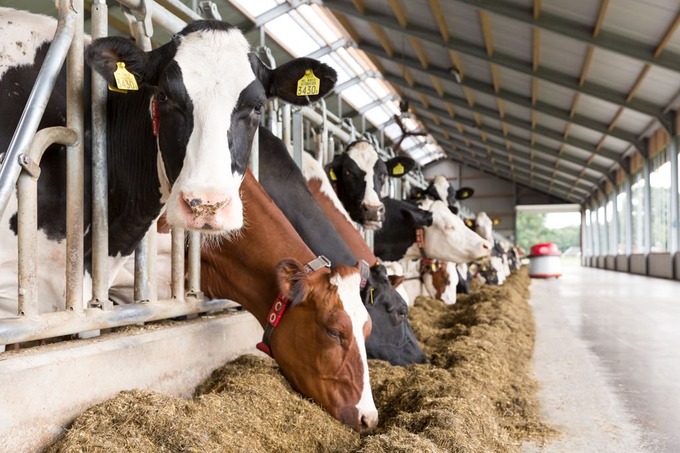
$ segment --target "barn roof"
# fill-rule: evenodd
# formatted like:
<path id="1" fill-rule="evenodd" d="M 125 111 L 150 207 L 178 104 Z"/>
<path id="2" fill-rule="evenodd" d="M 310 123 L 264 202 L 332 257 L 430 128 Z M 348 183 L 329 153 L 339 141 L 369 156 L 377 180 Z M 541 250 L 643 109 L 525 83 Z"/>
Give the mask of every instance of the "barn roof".
<path id="1" fill-rule="evenodd" d="M 339 69 L 338 98 L 327 97 L 328 110 L 353 119 L 355 127 L 382 134 L 425 167 L 444 158 L 569 202 L 582 204 L 622 174 L 629 174 L 633 155 L 647 156 L 647 139 L 659 129 L 674 133 L 673 113 L 680 103 L 680 4 L 675 0 L 356 0 L 257 0 L 216 0 L 221 17 L 247 30 L 252 43 L 263 40 L 256 26 L 265 25 L 267 44 L 276 60 L 284 61 L 291 56 L 314 55 Z M 163 6 L 179 1 L 156 0 Z M 411 132 L 401 141 L 403 130 Z"/>

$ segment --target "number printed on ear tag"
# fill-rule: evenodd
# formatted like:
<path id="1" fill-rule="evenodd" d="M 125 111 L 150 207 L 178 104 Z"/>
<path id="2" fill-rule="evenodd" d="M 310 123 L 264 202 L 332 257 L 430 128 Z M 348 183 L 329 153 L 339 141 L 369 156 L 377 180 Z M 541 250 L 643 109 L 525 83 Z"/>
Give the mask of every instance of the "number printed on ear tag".
<path id="1" fill-rule="evenodd" d="M 113 75 L 115 79 L 117 88 L 121 90 L 138 90 L 138 86 L 135 78 L 125 67 L 125 62 L 116 62 L 117 68 Z"/>
<path id="2" fill-rule="evenodd" d="M 297 87 L 297 96 L 305 96 L 318 95 L 320 91 L 320 79 L 316 77 L 311 69 L 307 69 L 301 79 L 298 80 Z"/>

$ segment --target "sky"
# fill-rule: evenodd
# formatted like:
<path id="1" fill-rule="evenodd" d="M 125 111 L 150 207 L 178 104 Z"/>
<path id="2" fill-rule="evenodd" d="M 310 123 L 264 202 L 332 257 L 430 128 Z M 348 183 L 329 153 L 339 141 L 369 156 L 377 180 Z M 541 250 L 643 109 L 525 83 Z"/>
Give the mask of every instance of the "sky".
<path id="1" fill-rule="evenodd" d="M 581 216 L 579 212 L 561 212 L 557 213 L 546 213 L 545 227 L 552 229 L 557 229 L 569 226 L 576 226 L 580 225 L 581 220 Z"/>

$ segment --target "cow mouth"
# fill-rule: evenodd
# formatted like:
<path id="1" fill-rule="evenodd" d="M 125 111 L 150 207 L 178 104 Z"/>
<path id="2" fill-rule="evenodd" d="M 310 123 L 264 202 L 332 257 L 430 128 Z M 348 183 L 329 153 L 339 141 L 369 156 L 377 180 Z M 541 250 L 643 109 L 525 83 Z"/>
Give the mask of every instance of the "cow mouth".
<path id="1" fill-rule="evenodd" d="M 382 221 L 370 220 L 366 220 L 363 224 L 364 229 L 369 230 L 379 230 L 383 227 L 383 223 Z"/>

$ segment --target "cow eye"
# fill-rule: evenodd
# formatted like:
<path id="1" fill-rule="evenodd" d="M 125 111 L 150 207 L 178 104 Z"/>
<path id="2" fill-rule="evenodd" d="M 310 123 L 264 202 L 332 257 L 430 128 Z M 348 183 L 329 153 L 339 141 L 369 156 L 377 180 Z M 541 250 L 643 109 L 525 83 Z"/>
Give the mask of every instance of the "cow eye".
<path id="1" fill-rule="evenodd" d="M 253 107 L 253 112 L 259 114 L 261 114 L 263 110 L 264 106 L 262 103 L 255 103 Z"/>
<path id="2" fill-rule="evenodd" d="M 168 98 L 167 94 L 163 91 L 159 91 L 156 95 L 155 97 L 157 101 L 162 103 L 167 101 L 168 99 Z"/>
<path id="3" fill-rule="evenodd" d="M 342 339 L 342 334 L 338 330 L 331 328 L 326 328 L 326 334 L 330 337 L 338 341 Z"/>

